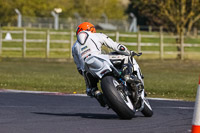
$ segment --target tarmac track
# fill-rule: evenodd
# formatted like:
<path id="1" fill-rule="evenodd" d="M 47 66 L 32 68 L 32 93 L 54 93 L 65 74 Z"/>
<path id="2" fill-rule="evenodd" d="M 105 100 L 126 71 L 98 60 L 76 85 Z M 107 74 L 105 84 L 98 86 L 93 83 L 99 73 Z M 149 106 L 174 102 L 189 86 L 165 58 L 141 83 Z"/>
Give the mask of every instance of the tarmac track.
<path id="1" fill-rule="evenodd" d="M 112 110 L 108 110 L 99 106 L 98 102 L 94 99 L 89 97 L 81 96 L 73 96 L 67 95 L 63 96 L 59 95 L 39 94 L 5 92 L 0 92 L 0 133 L 113 133 L 180 133 L 189 133 L 191 128 L 192 119 L 194 106 L 194 102 L 177 101 L 165 100 L 149 100 L 151 104 L 154 111 L 153 117 L 148 118 L 143 116 L 139 111 L 132 120 L 120 120 L 117 116 Z"/>

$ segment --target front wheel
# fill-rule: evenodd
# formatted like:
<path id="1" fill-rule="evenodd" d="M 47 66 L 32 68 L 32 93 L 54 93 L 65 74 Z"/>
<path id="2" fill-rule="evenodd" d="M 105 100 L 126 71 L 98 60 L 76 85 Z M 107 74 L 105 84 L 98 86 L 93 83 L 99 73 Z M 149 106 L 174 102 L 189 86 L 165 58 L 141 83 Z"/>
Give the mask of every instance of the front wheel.
<path id="1" fill-rule="evenodd" d="M 121 91 L 116 88 L 119 84 L 115 79 L 114 77 L 110 76 L 104 76 L 101 82 L 101 87 L 105 97 L 109 105 L 118 115 L 121 119 L 132 119 L 133 116 L 134 118 L 135 110 L 135 109 L 131 102 L 130 98 L 125 94 Z"/>
<path id="2" fill-rule="evenodd" d="M 150 105 L 150 104 L 146 98 L 142 99 L 144 100 L 144 107 L 142 111 L 141 111 L 144 116 L 147 117 L 151 117 L 153 115 L 153 111 Z"/>

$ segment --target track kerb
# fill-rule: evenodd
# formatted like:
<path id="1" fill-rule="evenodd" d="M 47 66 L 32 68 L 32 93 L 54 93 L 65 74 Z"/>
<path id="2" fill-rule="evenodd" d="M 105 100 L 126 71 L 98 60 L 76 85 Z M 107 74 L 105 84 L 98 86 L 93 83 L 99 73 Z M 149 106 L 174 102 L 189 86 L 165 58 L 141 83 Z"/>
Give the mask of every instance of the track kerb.
<path id="1" fill-rule="evenodd" d="M 200 133 L 200 75 L 199 77 L 199 83 L 197 91 L 196 99 L 194 111 L 192 125 L 192 132 L 190 133 Z"/>

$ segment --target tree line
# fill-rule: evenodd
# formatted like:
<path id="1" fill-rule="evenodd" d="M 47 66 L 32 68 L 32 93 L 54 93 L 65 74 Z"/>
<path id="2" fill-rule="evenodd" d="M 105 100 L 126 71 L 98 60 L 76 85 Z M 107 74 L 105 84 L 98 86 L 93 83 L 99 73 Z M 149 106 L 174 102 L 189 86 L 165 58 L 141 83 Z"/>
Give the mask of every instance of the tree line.
<path id="1" fill-rule="evenodd" d="M 56 8 L 61 8 L 62 12 L 59 14 L 61 18 L 67 18 L 71 17 L 72 18 L 74 17 L 74 13 L 79 13 L 81 17 L 88 18 L 98 18 L 102 17 L 103 12 L 104 13 L 106 14 L 108 18 L 115 19 L 122 19 L 127 16 L 124 14 L 125 6 L 122 6 L 119 0 L 0 0 L 0 23 L 3 24 L 16 22 L 17 18 L 17 14 L 15 12 L 16 7 L 19 10 L 23 16 L 40 17 L 52 17 L 51 15 L 51 11 L 52 11 Z"/>
<path id="2" fill-rule="evenodd" d="M 79 13 L 81 17 L 88 18 L 92 18 L 94 19 L 102 17 L 102 14 L 106 14 L 109 19 L 127 19 L 132 11 L 138 19 L 138 25 L 162 26 L 165 28 L 170 29 L 175 32 L 179 33 L 185 29 L 189 32 L 194 26 L 200 28 L 200 0 L 129 0 L 129 3 L 125 5 L 123 4 L 123 0 L 0 0 L 0 24 L 5 25 L 8 23 L 16 23 L 17 17 L 14 9 L 19 9 L 23 16 L 42 17 L 52 17 L 50 12 L 56 8 L 60 8 L 63 10 L 59 17 L 66 18 L 74 18 L 74 13 Z"/>

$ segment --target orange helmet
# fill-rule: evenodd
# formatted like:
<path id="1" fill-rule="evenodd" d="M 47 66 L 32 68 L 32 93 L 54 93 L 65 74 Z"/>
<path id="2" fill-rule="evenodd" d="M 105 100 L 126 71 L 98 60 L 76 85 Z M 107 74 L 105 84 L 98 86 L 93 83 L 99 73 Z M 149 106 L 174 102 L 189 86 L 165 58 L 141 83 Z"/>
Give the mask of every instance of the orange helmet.
<path id="1" fill-rule="evenodd" d="M 79 25 L 76 31 L 76 35 L 79 35 L 77 34 L 81 31 L 91 31 L 92 33 L 96 33 L 96 29 L 95 29 L 94 25 L 88 22 L 83 22 L 83 23 Z"/>

